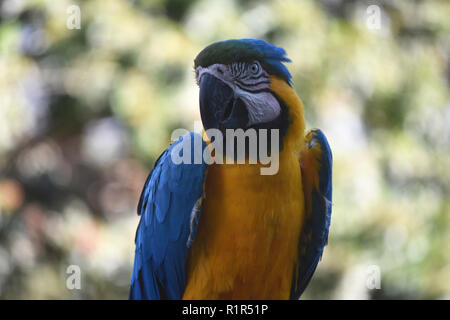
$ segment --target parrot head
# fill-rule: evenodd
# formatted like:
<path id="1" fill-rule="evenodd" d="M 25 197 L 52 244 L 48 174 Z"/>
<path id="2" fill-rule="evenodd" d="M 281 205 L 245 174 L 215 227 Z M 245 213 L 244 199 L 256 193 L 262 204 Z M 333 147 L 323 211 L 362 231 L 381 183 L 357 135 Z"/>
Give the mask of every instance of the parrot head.
<path id="1" fill-rule="evenodd" d="M 203 125 L 206 130 L 213 128 L 218 129 L 225 135 L 225 129 L 278 129 L 281 148 L 283 146 L 283 138 L 292 120 L 289 111 L 289 97 L 283 97 L 287 91 L 289 96 L 294 92 L 291 87 L 291 75 L 283 62 L 291 62 L 286 56 L 285 50 L 261 40 L 253 39 L 232 39 L 213 43 L 202 50 L 194 60 L 194 64 L 196 79 L 200 89 L 200 111 Z M 278 85 L 274 86 L 275 81 Z"/>

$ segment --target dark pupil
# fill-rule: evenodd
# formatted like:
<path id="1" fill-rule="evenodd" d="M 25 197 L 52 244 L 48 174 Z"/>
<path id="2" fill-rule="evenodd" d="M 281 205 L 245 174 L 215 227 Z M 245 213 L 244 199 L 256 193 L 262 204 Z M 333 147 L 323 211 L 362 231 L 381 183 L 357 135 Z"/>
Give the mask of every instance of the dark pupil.
<path id="1" fill-rule="evenodd" d="M 257 72 L 258 68 L 259 67 L 255 64 L 254 63 L 251 67 L 251 71 L 255 73 Z"/>

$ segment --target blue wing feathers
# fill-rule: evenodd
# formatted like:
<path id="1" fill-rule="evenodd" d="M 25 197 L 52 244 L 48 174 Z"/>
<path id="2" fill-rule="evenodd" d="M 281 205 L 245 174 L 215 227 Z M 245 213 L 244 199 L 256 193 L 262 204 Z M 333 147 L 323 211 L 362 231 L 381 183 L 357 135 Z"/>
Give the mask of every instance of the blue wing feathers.
<path id="1" fill-rule="evenodd" d="M 291 293 L 291 299 L 298 299 L 306 288 L 322 256 L 324 248 L 328 240 L 328 235 L 331 219 L 332 181 L 332 155 L 330 147 L 326 138 L 321 130 L 313 130 L 312 145 L 319 145 L 322 152 L 319 160 L 320 164 L 318 175 L 319 179 L 319 190 L 313 187 L 311 199 L 311 214 L 306 216 L 305 222 L 299 242 L 299 264 L 294 272 L 294 276 Z"/>
<path id="2" fill-rule="evenodd" d="M 190 231 L 190 217 L 192 209 L 197 201 L 202 195 L 207 165 L 203 162 L 199 164 L 194 164 L 194 146 L 193 141 L 202 137 L 194 133 L 189 133 L 172 144 L 158 159 L 144 186 L 138 206 L 138 214 L 141 218 L 136 234 L 136 245 L 134 266 L 131 280 L 130 299 L 181 299 L 186 284 L 185 263 L 189 250 L 186 246 Z M 183 148 L 191 148 L 191 164 L 175 164 L 171 158 L 172 149 L 186 143 Z M 202 152 L 206 144 L 202 139 Z"/>

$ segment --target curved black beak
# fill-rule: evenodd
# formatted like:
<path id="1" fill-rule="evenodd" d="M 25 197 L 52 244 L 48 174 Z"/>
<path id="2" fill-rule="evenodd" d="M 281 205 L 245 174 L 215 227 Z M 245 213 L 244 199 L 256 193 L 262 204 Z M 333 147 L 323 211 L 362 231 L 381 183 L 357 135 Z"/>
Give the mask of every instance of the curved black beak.
<path id="1" fill-rule="evenodd" d="M 209 74 L 206 74 L 202 76 L 200 84 L 200 111 L 203 124 L 205 130 L 212 128 L 219 129 L 225 134 L 225 129 L 236 129 L 241 128 L 245 130 L 249 120 L 247 108 L 242 100 L 234 97 L 234 92 L 228 85 L 214 76 Z"/>

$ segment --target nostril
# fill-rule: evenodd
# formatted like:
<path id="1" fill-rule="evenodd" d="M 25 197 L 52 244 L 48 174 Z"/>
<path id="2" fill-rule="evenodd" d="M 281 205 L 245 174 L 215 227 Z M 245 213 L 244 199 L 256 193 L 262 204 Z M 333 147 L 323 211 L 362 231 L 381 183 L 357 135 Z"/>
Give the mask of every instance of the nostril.
<path id="1" fill-rule="evenodd" d="M 234 103 L 234 99 L 230 99 L 229 102 L 226 107 L 223 115 L 223 121 L 227 120 L 230 116 L 231 115 Z"/>

